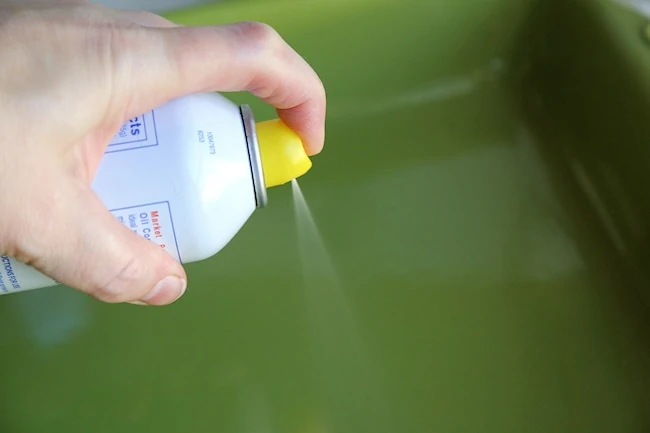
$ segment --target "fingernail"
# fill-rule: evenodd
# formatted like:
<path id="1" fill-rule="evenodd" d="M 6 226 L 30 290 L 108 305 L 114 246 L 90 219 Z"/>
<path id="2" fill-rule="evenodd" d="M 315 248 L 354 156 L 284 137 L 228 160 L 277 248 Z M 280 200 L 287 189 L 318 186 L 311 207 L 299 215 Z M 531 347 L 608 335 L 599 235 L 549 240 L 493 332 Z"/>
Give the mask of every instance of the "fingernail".
<path id="1" fill-rule="evenodd" d="M 149 294 L 144 297 L 141 301 L 148 305 L 166 305 L 172 303 L 180 298 L 185 292 L 187 285 L 186 281 L 175 277 L 169 276 L 160 281 Z"/>

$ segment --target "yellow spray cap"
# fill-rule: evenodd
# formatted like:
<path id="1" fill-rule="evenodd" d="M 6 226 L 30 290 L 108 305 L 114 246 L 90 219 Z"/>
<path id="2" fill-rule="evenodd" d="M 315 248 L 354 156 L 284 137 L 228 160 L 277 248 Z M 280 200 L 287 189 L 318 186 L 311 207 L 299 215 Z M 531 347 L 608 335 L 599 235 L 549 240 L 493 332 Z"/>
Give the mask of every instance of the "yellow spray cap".
<path id="1" fill-rule="evenodd" d="M 298 135 L 279 119 L 256 123 L 256 129 L 265 181 L 267 188 L 284 184 L 305 174 L 312 167 L 312 163 L 306 153 L 302 142 Z"/>

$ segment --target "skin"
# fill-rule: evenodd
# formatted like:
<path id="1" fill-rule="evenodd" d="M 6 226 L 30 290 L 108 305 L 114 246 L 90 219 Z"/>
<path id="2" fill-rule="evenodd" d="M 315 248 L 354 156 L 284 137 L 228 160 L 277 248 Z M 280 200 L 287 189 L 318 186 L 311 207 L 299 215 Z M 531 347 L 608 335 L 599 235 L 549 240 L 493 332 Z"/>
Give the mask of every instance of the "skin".
<path id="1" fill-rule="evenodd" d="M 252 22 L 210 27 L 182 27 L 151 13 L 112 10 L 82 1 L 0 1 L 0 188 L 0 254 L 10 255 L 62 283 L 104 302 L 164 306 L 183 296 L 188 280 L 183 267 L 164 251 L 130 231 L 112 216 L 89 187 L 108 144 L 125 120 L 159 106 L 169 100 L 189 93 L 216 91 L 249 91 L 276 108 L 279 116 L 300 135 L 310 156 L 321 152 L 324 141 L 326 97 L 322 82 L 309 65 L 268 25 Z"/>

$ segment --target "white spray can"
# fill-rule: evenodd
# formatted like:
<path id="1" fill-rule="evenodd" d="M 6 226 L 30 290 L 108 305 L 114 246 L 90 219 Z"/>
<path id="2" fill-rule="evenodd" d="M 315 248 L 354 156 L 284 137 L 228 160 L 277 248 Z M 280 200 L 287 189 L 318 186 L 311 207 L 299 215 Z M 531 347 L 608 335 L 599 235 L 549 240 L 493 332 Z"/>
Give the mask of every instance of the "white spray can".
<path id="1" fill-rule="evenodd" d="M 267 206 L 266 188 L 283 184 L 306 173 L 312 167 L 298 136 L 278 119 L 256 124 L 248 105 L 238 106 L 216 92 L 182 97 L 126 122 L 109 144 L 92 186 L 104 204 L 116 218 L 139 235 L 157 244 L 182 264 L 206 259 L 216 254 L 237 234 L 256 209 Z M 14 293 L 57 285 L 55 281 L 11 257 L 0 256 L 0 294 Z"/>

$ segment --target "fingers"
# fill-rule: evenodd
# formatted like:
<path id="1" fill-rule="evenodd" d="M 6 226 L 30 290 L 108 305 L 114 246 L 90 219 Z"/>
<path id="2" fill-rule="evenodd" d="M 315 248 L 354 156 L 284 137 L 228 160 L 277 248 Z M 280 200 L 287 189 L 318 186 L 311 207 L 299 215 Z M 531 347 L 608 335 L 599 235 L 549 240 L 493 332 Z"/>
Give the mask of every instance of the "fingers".
<path id="1" fill-rule="evenodd" d="M 73 184 L 72 180 L 66 185 L 60 181 L 59 193 L 55 194 L 46 212 L 40 213 L 36 210 L 31 215 L 46 215 L 46 221 L 29 221 L 17 244 L 16 257 L 62 283 L 78 289 L 102 301 L 112 303 L 133 302 L 151 305 L 165 305 L 173 302 L 182 295 L 186 286 L 187 277 L 181 265 L 158 245 L 135 234 L 115 218 L 102 204 L 87 186 Z"/>
<path id="2" fill-rule="evenodd" d="M 191 27 L 153 28 L 147 29 L 139 44 L 132 44 L 127 54 L 138 59 L 129 63 L 135 70 L 128 75 L 133 78 L 130 114 L 144 112 L 167 100 L 195 92 L 216 91 L 223 92 L 248 91 L 277 108 L 279 116 L 300 135 L 309 154 L 319 153 L 323 148 L 325 129 L 326 97 L 323 85 L 317 74 L 271 27 L 260 23 L 248 22 L 216 27 Z"/>

